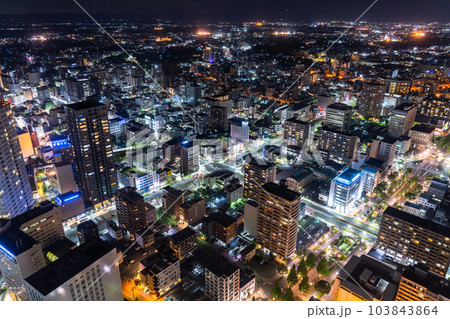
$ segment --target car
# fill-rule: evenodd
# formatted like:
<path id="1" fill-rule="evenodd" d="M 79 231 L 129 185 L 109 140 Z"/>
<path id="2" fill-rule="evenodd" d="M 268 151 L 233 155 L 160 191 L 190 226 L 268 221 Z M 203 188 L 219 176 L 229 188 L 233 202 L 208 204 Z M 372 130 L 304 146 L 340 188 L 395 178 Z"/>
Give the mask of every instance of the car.
<path id="1" fill-rule="evenodd" d="M 130 264 L 132 264 L 136 261 L 134 259 L 130 261 Z"/>

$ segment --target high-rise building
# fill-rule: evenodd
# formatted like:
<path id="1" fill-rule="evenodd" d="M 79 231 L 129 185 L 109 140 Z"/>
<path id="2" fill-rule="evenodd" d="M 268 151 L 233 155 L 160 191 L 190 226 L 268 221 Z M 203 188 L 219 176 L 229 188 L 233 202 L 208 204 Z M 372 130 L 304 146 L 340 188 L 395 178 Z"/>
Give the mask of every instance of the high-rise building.
<path id="1" fill-rule="evenodd" d="M 346 164 L 351 164 L 355 158 L 357 146 L 359 140 L 358 136 L 346 133 L 341 132 L 324 126 L 321 129 L 318 142 L 318 147 L 325 155 L 322 157 Z"/>
<path id="2" fill-rule="evenodd" d="M 409 132 L 409 137 L 411 137 L 411 144 L 416 147 L 418 148 L 422 148 L 423 149 L 428 148 L 432 141 L 434 135 L 435 127 L 430 126 L 430 125 L 423 124 L 419 124 L 412 127 Z"/>
<path id="3" fill-rule="evenodd" d="M 97 78 L 91 77 L 93 78 L 74 78 L 66 79 L 65 81 L 67 92 L 68 97 L 71 102 L 79 102 L 86 99 L 88 97 L 99 93 L 99 84 Z"/>
<path id="4" fill-rule="evenodd" d="M 55 261 L 26 278 L 25 282 L 30 300 L 39 301 L 123 301 L 122 286 L 117 258 L 117 252 L 115 248 L 108 245 L 99 239 L 95 239 L 81 245 Z"/>
<path id="5" fill-rule="evenodd" d="M 397 146 L 397 139 L 388 136 L 381 140 L 379 144 L 378 153 L 376 157 L 377 158 L 386 161 L 386 162 L 390 167 L 393 163 L 396 152 Z"/>
<path id="6" fill-rule="evenodd" d="M 240 301 L 240 269 L 223 258 L 221 258 L 210 266 L 205 267 L 205 294 L 213 301 Z"/>
<path id="7" fill-rule="evenodd" d="M 184 175 L 188 175 L 195 172 L 199 171 L 199 145 L 191 141 L 186 141 L 181 144 L 181 170 Z"/>
<path id="8" fill-rule="evenodd" d="M 45 266 L 46 262 L 42 250 L 41 245 L 34 239 L 19 229 L 6 225 L 2 225 L 0 232 L 0 270 L 4 279 L 8 292 L 12 293 L 18 300 L 30 300 L 29 296 L 26 290 L 24 279 L 28 277 Z"/>
<path id="9" fill-rule="evenodd" d="M 96 238 L 100 238 L 97 224 L 93 221 L 91 220 L 87 220 L 87 221 L 80 223 L 77 227 L 77 231 L 78 239 L 80 243 L 81 244 L 85 243 Z"/>
<path id="10" fill-rule="evenodd" d="M 107 113 L 107 107 L 103 104 L 91 100 L 67 105 L 66 108 L 69 133 L 75 156 L 74 162 L 77 179 L 85 200 L 90 200 L 95 207 L 107 204 L 114 196 L 118 188 L 117 177 L 115 170 L 112 148 L 112 144 Z"/>
<path id="11" fill-rule="evenodd" d="M 342 213 L 346 213 L 350 211 L 355 204 L 357 200 L 361 198 L 364 182 L 363 173 L 357 170 L 350 168 L 346 168 L 343 172 L 334 178 L 331 182 L 329 195 L 328 200 L 328 206 L 335 207 L 338 212 Z"/>
<path id="12" fill-rule="evenodd" d="M 230 132 L 231 138 L 232 138 L 238 141 L 244 142 L 249 140 L 249 124 L 248 120 L 239 118 L 233 118 L 229 120 L 230 124 Z"/>
<path id="13" fill-rule="evenodd" d="M 11 227 L 22 231 L 38 242 L 43 250 L 48 248 L 57 242 L 63 240 L 65 236 L 60 208 L 56 205 L 47 200 L 42 202 L 36 207 L 22 214 L 15 217 L 10 220 Z"/>
<path id="14" fill-rule="evenodd" d="M 430 267 L 430 270 L 442 277 L 448 276 L 449 272 L 450 258 L 450 229 L 430 221 L 407 213 L 392 207 L 388 207 L 383 213 L 379 229 L 377 241 L 374 247 L 383 252 L 395 261 L 406 265 L 410 265 L 416 263 L 422 263 Z"/>
<path id="15" fill-rule="evenodd" d="M 393 94 L 409 94 L 409 93 L 411 89 L 412 81 L 407 79 L 389 78 L 384 80 L 384 82 L 386 86 L 386 93 Z"/>
<path id="16" fill-rule="evenodd" d="M 396 301 L 450 301 L 450 282 L 435 274 L 429 271 L 429 267 L 422 264 L 417 264 L 413 266 L 410 266 L 403 270 L 400 281 L 396 298 Z"/>
<path id="17" fill-rule="evenodd" d="M 211 128 L 215 129 L 219 131 L 224 131 L 228 130 L 228 108 L 225 106 L 215 105 L 211 107 L 211 125 L 210 123 Z"/>
<path id="18" fill-rule="evenodd" d="M 373 82 L 369 83 L 363 83 L 362 91 L 357 103 L 359 107 L 359 113 L 368 118 L 372 118 L 373 117 L 377 118 L 381 116 L 382 112 L 382 104 L 384 99 L 384 95 L 386 91 L 386 85 L 380 83 Z"/>
<path id="19" fill-rule="evenodd" d="M 333 286 L 332 301 L 394 301 L 396 295 L 400 274 L 396 267 L 380 261 L 367 255 L 358 256 L 354 255 L 346 264 L 341 272 L 339 272 Z"/>
<path id="20" fill-rule="evenodd" d="M 202 198 L 198 198 L 200 199 L 194 199 L 187 201 L 186 201 L 180 205 L 180 220 L 190 225 L 195 223 L 204 217 L 206 213 L 206 201 Z"/>
<path id="21" fill-rule="evenodd" d="M 156 209 L 150 204 L 145 202 L 144 197 L 138 193 L 137 193 L 135 189 L 131 187 L 121 188 L 115 195 L 116 210 L 117 212 L 119 225 L 133 236 L 139 231 L 147 228 L 147 226 L 156 221 Z"/>
<path id="22" fill-rule="evenodd" d="M 259 192 L 261 191 L 261 187 L 266 183 L 276 181 L 276 166 L 272 163 L 259 160 L 249 155 L 245 164 L 244 169 L 244 197 L 248 199 L 259 200 Z"/>
<path id="23" fill-rule="evenodd" d="M 257 231 L 256 237 L 257 241 L 262 247 L 283 258 L 288 258 L 295 253 L 296 247 L 300 209 L 301 197 L 300 193 L 291 190 L 286 187 L 281 186 L 270 181 L 262 186 L 263 190 L 259 193 Z"/>
<path id="24" fill-rule="evenodd" d="M 324 126 L 343 132 L 347 132 L 350 129 L 353 112 L 353 107 L 347 105 L 342 103 L 333 103 L 335 104 L 328 105 L 326 109 L 326 115 L 324 121 Z"/>
<path id="25" fill-rule="evenodd" d="M 11 218 L 21 214 L 29 209 L 34 203 L 32 192 L 19 142 L 11 109 L 9 104 L 4 102 L 0 102 L 0 156 L 1 160 L 0 165 L 1 170 L 0 179 L 0 218 Z"/>
<path id="26" fill-rule="evenodd" d="M 292 118 L 285 121 L 284 137 L 284 141 L 289 145 L 295 145 L 301 147 L 306 144 L 308 144 L 308 140 L 311 138 L 312 128 L 310 123 L 298 120 Z"/>
<path id="27" fill-rule="evenodd" d="M 244 207 L 244 232 L 245 232 L 254 237 L 256 237 L 257 230 L 258 208 L 258 203 L 253 200 L 249 200 L 245 202 Z"/>
<path id="28" fill-rule="evenodd" d="M 164 212 L 169 216 L 174 216 L 175 218 L 179 218 L 179 212 L 181 204 L 185 202 L 185 196 L 189 195 L 185 192 L 174 188 L 170 186 L 166 186 L 166 187 L 162 189 L 163 193 L 162 200 L 162 204 Z"/>
<path id="29" fill-rule="evenodd" d="M 403 136 L 401 135 L 408 136 L 409 130 L 413 127 L 417 111 L 417 105 L 410 103 L 403 103 L 392 109 L 390 117 L 390 121 L 389 125 L 388 132 L 396 137 Z"/>

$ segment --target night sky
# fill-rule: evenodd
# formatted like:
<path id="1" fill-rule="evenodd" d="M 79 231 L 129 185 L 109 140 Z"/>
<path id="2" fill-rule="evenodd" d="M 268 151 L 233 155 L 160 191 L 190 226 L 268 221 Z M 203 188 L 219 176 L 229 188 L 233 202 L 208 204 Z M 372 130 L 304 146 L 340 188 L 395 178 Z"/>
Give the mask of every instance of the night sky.
<path id="1" fill-rule="evenodd" d="M 282 19 L 289 22 L 310 21 L 343 20 L 355 20 L 374 0 L 233 0 L 105 0 L 79 0 L 80 4 L 91 14 L 106 13 L 121 14 L 125 13 L 144 14 L 151 18 L 169 19 L 174 21 L 189 22 L 242 21 L 259 20 L 278 21 Z M 450 22 L 450 0 L 379 0 L 371 10 L 365 15 L 363 20 L 373 21 L 433 22 L 431 21 Z M 0 13 L 7 14 L 46 13 L 81 13 L 81 11 L 72 0 L 22 0 L 18 1 L 3 1 Z"/>

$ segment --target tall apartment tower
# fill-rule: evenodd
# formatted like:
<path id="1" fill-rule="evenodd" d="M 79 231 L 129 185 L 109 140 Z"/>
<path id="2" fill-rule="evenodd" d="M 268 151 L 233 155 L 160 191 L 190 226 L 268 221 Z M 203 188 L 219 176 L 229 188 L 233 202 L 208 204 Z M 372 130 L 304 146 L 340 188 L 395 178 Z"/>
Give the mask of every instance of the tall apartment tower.
<path id="1" fill-rule="evenodd" d="M 404 136 L 408 136 L 410 129 L 413 127 L 417 111 L 417 105 L 410 103 L 403 103 L 392 109 L 391 113 L 389 126 L 388 131 L 390 134 L 396 137 Z"/>
<path id="2" fill-rule="evenodd" d="M 402 273 L 396 297 L 396 301 L 450 301 L 450 281 L 444 279 L 429 271 L 429 267 L 422 264 L 415 264 L 417 265 L 407 267 Z"/>
<path id="3" fill-rule="evenodd" d="M 283 258 L 288 258 L 295 253 L 298 229 L 298 223 L 300 211 L 301 194 L 279 185 L 272 182 L 262 185 L 263 190 L 259 194 L 260 196 L 258 202 L 259 206 L 258 215 L 256 240 L 262 247 Z"/>
<path id="4" fill-rule="evenodd" d="M 312 130 L 311 124 L 303 121 L 292 118 L 285 121 L 284 140 L 288 145 L 295 145 L 301 147 L 306 144 L 308 144 L 308 139 L 310 138 L 310 134 Z"/>
<path id="5" fill-rule="evenodd" d="M 321 152 L 326 159 L 330 159 L 339 162 L 347 164 L 351 164 L 355 158 L 359 137 L 355 135 L 347 133 L 341 132 L 338 130 L 323 126 L 320 131 L 318 143 L 318 147 Z"/>
<path id="6" fill-rule="evenodd" d="M 119 225 L 128 231 L 133 235 L 139 231 L 144 229 L 156 220 L 156 209 L 150 204 L 145 202 L 144 197 L 137 193 L 135 189 L 131 187 L 121 188 L 116 194 L 115 199 Z"/>
<path id="7" fill-rule="evenodd" d="M 117 258 L 117 253 L 115 248 L 105 243 L 99 239 L 94 239 L 79 246 L 60 258 L 26 278 L 25 283 L 31 301 L 123 301 L 122 286 Z"/>
<path id="8" fill-rule="evenodd" d="M 226 260 L 221 258 L 210 266 L 205 267 L 205 294 L 213 301 L 240 301 L 240 269 Z"/>
<path id="9" fill-rule="evenodd" d="M 107 113 L 107 106 L 96 101 L 89 100 L 66 106 L 67 118 L 70 137 L 74 151 L 75 157 L 74 163 L 78 182 L 85 199 L 90 200 L 95 207 L 101 206 L 108 203 L 114 196 L 118 189 L 117 176 L 115 170 L 112 149 L 112 144 Z"/>
<path id="10" fill-rule="evenodd" d="M 228 110 L 226 106 L 220 106 L 216 105 L 211 107 L 211 125 L 210 123 L 211 128 L 215 129 L 219 131 L 224 131 L 228 130 Z"/>
<path id="11" fill-rule="evenodd" d="M 276 182 L 276 166 L 272 163 L 258 160 L 251 156 L 249 156 L 249 161 L 245 163 L 244 170 L 244 197 L 248 199 L 259 200 L 259 194 L 263 185 L 269 182 Z"/>
<path id="12" fill-rule="evenodd" d="M 327 106 L 325 118 L 324 122 L 324 126 L 332 128 L 342 132 L 345 132 L 349 130 L 351 125 L 351 121 L 353 113 L 353 107 L 347 105 L 342 103 L 335 103 Z"/>
<path id="13" fill-rule="evenodd" d="M 11 218 L 21 214 L 28 210 L 34 203 L 32 192 L 19 142 L 11 109 L 9 104 L 4 102 L 0 102 L 0 156 L 2 160 L 0 164 L 1 171 L 0 176 L 0 218 Z"/>
<path id="14" fill-rule="evenodd" d="M 450 258 L 450 228 L 445 227 L 428 220 L 413 215 L 389 206 L 383 213 L 379 229 L 377 241 L 374 247 L 394 259 L 394 261 L 407 265 L 411 265 L 417 262 L 422 263 L 429 267 L 431 271 L 442 277 L 448 276 L 449 272 Z"/>
<path id="15" fill-rule="evenodd" d="M 384 95 L 386 91 L 386 85 L 379 83 L 374 82 L 372 83 L 363 83 L 361 95 L 358 99 L 359 111 L 362 115 L 368 118 L 372 118 L 373 117 L 377 118 L 381 116 L 382 110 L 382 104 L 384 99 Z"/>

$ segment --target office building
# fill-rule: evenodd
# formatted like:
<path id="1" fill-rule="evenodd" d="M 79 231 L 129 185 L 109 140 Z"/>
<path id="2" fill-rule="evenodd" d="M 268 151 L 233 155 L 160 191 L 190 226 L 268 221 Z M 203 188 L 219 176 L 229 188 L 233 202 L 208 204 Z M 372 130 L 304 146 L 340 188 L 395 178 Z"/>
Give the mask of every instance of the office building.
<path id="1" fill-rule="evenodd" d="M 261 160 L 255 158 L 250 155 L 250 156 L 246 158 L 246 162 L 244 168 L 244 197 L 248 199 L 259 200 L 259 194 L 263 185 L 269 182 L 276 182 L 276 166 L 272 163 Z"/>
<path id="2" fill-rule="evenodd" d="M 0 269 L 9 293 L 13 294 L 18 300 L 31 300 L 26 289 L 24 279 L 46 266 L 46 262 L 40 244 L 30 236 L 15 227 L 10 227 L 6 229 L 4 225 L 0 230 Z"/>
<path id="3" fill-rule="evenodd" d="M 36 301 L 123 301 L 122 286 L 117 259 L 117 253 L 115 248 L 108 245 L 99 239 L 94 239 L 72 250 L 60 258 L 26 278 L 25 282 L 27 290 L 31 300 Z"/>
<path id="4" fill-rule="evenodd" d="M 372 82 L 367 83 L 363 83 L 361 94 L 357 101 L 358 109 L 360 114 L 367 118 L 379 118 L 382 114 L 382 106 L 386 89 L 386 85 L 380 83 Z"/>
<path id="5" fill-rule="evenodd" d="M 378 153 L 376 157 L 377 158 L 386 162 L 388 166 L 392 166 L 396 152 L 397 146 L 397 139 L 388 136 L 382 139 L 379 144 Z"/>
<path id="6" fill-rule="evenodd" d="M 248 142 L 249 138 L 249 123 L 247 119 L 237 118 L 233 118 L 229 120 L 230 126 L 230 135 L 232 139 L 243 142 Z"/>
<path id="7" fill-rule="evenodd" d="M 321 157 L 325 160 L 329 159 L 339 163 L 350 165 L 355 158 L 357 146 L 359 140 L 358 136 L 338 131 L 324 126 L 321 129 L 318 142 L 318 148 L 325 154 Z"/>
<path id="8" fill-rule="evenodd" d="M 300 194 L 285 187 L 270 182 L 262 185 L 263 191 L 259 192 L 257 230 L 256 239 L 258 243 L 265 249 L 277 255 L 281 258 L 288 258 L 295 253 L 296 247 L 301 198 Z"/>
<path id="9" fill-rule="evenodd" d="M 372 167 L 364 167 L 362 171 L 362 172 L 364 176 L 363 181 L 364 179 L 363 186 L 363 191 L 364 191 L 368 193 L 372 193 L 374 189 L 378 184 L 380 182 L 381 174 L 379 169 Z"/>
<path id="10" fill-rule="evenodd" d="M 81 244 L 82 244 L 92 240 L 96 238 L 100 238 L 99 235 L 98 228 L 95 222 L 91 220 L 88 220 L 79 224 L 78 223 L 77 230 L 78 239 L 80 243 Z"/>
<path id="11" fill-rule="evenodd" d="M 447 192 L 448 192 L 449 186 L 449 182 L 447 179 L 441 178 L 433 177 L 430 184 L 428 191 L 428 194 L 434 197 L 439 200 L 440 200 L 444 199 Z"/>
<path id="12" fill-rule="evenodd" d="M 85 206 L 83 198 L 81 192 L 75 192 L 69 191 L 71 192 L 64 193 L 54 198 L 57 204 L 58 204 L 61 212 L 62 219 L 67 220 L 79 215 L 85 212 Z"/>
<path id="13" fill-rule="evenodd" d="M 181 281 L 180 260 L 174 256 L 173 252 L 171 250 L 159 252 L 141 261 L 143 269 L 140 273 L 141 278 L 143 282 L 148 288 L 150 294 L 156 297 L 162 296 L 172 289 Z"/>
<path id="14" fill-rule="evenodd" d="M 311 133 L 313 133 L 313 129 L 310 123 L 295 119 L 289 119 L 285 121 L 284 140 L 287 145 L 295 145 L 301 147 L 305 144 L 308 145 L 312 142 L 312 138 Z"/>
<path id="15" fill-rule="evenodd" d="M 335 104 L 328 105 L 326 109 L 326 113 L 323 125 L 341 132 L 346 132 L 350 130 L 353 111 L 353 107 L 340 103 L 333 103 Z"/>
<path id="16" fill-rule="evenodd" d="M 417 111 L 417 105 L 410 103 L 403 103 L 393 108 L 391 112 L 389 125 L 388 132 L 395 137 L 399 137 L 403 135 L 408 136 L 410 129 L 413 127 Z"/>
<path id="17" fill-rule="evenodd" d="M 336 212 L 345 213 L 351 212 L 355 205 L 357 201 L 361 198 L 364 182 L 363 173 L 357 170 L 351 168 L 347 168 L 340 174 L 334 178 L 331 182 L 329 195 L 328 202 L 328 206 L 336 208 Z"/>
<path id="18" fill-rule="evenodd" d="M 181 171 L 184 175 L 188 175 L 197 172 L 199 169 L 199 146 L 190 141 L 186 141 L 181 144 Z"/>
<path id="19" fill-rule="evenodd" d="M 374 247 L 395 261 L 406 265 L 410 265 L 416 263 L 422 263 L 430 267 L 430 270 L 442 277 L 447 276 L 450 263 L 450 229 L 446 227 L 433 222 L 407 213 L 389 206 L 383 213 L 379 229 L 377 241 Z"/>
<path id="20" fill-rule="evenodd" d="M 424 149 L 428 148 L 432 141 L 434 134 L 435 128 L 431 126 L 423 124 L 419 124 L 414 126 L 413 126 L 409 132 L 409 137 L 411 137 L 411 144 L 415 147 L 422 149 Z"/>
<path id="21" fill-rule="evenodd" d="M 197 234 L 194 230 L 189 227 L 187 227 L 182 230 L 169 237 L 169 244 L 170 248 L 174 251 L 177 258 L 181 260 L 186 258 L 190 256 L 198 247 L 197 238 Z"/>
<path id="22" fill-rule="evenodd" d="M 32 238 L 41 245 L 42 250 L 46 249 L 57 242 L 63 240 L 65 237 L 60 208 L 56 205 L 47 200 L 42 202 L 36 207 L 26 212 L 11 219 L 9 223 L 11 227 L 20 230 Z"/>
<path id="23" fill-rule="evenodd" d="M 332 301 L 394 301 L 396 296 L 398 286 L 400 277 L 400 272 L 396 267 L 380 261 L 367 255 L 355 256 L 354 254 L 338 274 L 333 286 Z"/>
<path id="24" fill-rule="evenodd" d="M 450 301 L 450 282 L 435 274 L 429 271 L 429 267 L 422 264 L 415 264 L 417 265 L 407 267 L 402 273 L 396 298 L 396 301 Z"/>
<path id="25" fill-rule="evenodd" d="M 77 178 L 82 193 L 85 200 L 90 200 L 95 208 L 109 203 L 116 193 L 118 186 L 113 157 L 111 136 L 109 130 L 109 125 L 106 105 L 91 100 L 73 104 L 66 105 L 67 119 L 71 142 L 74 150 L 75 157 L 74 161 Z"/>
<path id="26" fill-rule="evenodd" d="M 31 187 L 27 174 L 25 164 L 15 126 L 12 112 L 9 104 L 4 102 L 0 102 L 0 130 L 3 134 L 0 134 L 0 156 L 2 160 L 0 164 L 1 171 L 0 178 L 0 218 L 11 218 L 21 214 L 28 210 L 34 203 Z"/>
<path id="27" fill-rule="evenodd" d="M 70 192 L 78 192 L 77 187 L 75 181 L 72 164 L 67 162 L 65 163 L 59 162 L 55 163 L 54 170 L 55 174 L 50 176 L 49 179 L 51 184 L 59 194 L 62 194 Z"/>
<path id="28" fill-rule="evenodd" d="M 209 266 L 205 267 L 205 294 L 213 301 L 240 301 L 240 269 L 234 265 L 222 258 L 220 259 Z"/>
<path id="29" fill-rule="evenodd" d="M 117 212 L 119 225 L 133 236 L 139 231 L 147 228 L 148 226 L 156 221 L 156 209 L 150 203 L 146 203 L 143 196 L 136 192 L 135 188 L 129 187 L 120 189 L 115 195 L 116 210 Z"/>

